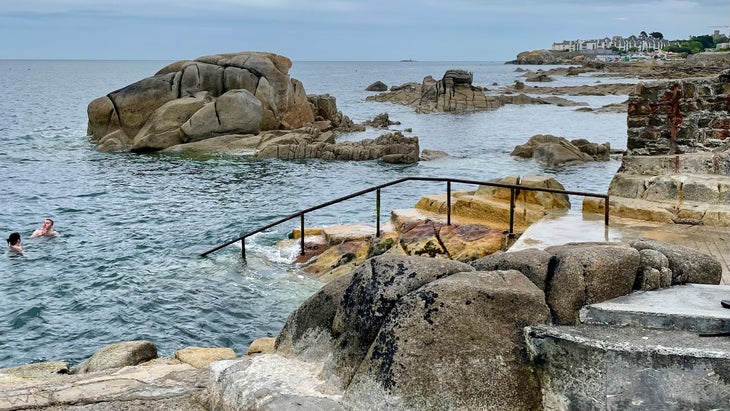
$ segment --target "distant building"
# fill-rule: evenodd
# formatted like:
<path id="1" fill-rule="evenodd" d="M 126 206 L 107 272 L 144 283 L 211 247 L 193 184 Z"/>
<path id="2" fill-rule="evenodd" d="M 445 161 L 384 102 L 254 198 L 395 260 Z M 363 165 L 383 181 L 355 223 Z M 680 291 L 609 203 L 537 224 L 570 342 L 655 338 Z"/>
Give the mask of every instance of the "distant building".
<path id="1" fill-rule="evenodd" d="M 625 38 L 619 36 L 614 36 L 610 38 L 607 37 L 599 39 L 581 40 L 565 40 L 559 43 L 553 43 L 551 50 L 556 51 L 566 51 L 573 52 L 594 53 L 599 50 L 610 50 L 614 48 L 624 52 L 627 52 L 635 50 L 639 52 L 649 52 L 657 50 L 661 50 L 665 47 L 672 45 L 677 45 L 678 41 L 670 41 L 663 39 L 658 39 L 651 37 L 640 37 L 632 36 Z"/>

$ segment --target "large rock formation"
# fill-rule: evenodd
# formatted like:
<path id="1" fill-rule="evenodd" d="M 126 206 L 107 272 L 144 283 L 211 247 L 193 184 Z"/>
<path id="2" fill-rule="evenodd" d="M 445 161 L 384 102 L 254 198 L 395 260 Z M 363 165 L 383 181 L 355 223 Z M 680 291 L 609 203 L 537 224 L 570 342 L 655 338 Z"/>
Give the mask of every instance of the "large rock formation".
<path id="1" fill-rule="evenodd" d="M 275 353 L 215 364 L 211 367 L 210 406 L 214 409 L 272 409 L 275 405 L 292 404 L 319 409 L 393 409 L 416 410 L 467 409 L 539 409 L 556 399 L 543 396 L 544 387 L 550 384 L 550 376 L 539 372 L 546 365 L 535 363 L 528 353 L 524 327 L 541 324 L 577 324 L 581 307 L 630 293 L 642 264 L 639 249 L 621 243 L 577 243 L 537 250 L 494 254 L 467 264 L 448 260 L 399 255 L 384 255 L 369 259 L 353 271 L 328 283 L 295 310 L 289 317 L 276 340 Z M 636 244 L 642 250 L 650 250 L 688 261 L 680 270 L 688 270 L 681 276 L 717 284 L 722 270 L 719 262 L 705 266 L 707 257 L 655 242 Z M 704 272 L 713 272 L 712 278 L 702 277 Z"/>
<path id="2" fill-rule="evenodd" d="M 350 160 L 382 159 L 388 162 L 417 162 L 419 151 L 417 137 L 406 138 L 399 134 L 391 134 L 357 143 L 335 143 L 335 132 L 363 131 L 365 127 L 356 125 L 337 109 L 335 97 L 328 95 L 306 95 L 302 84 L 287 73 L 292 64 L 288 58 L 271 53 L 243 52 L 202 57 L 192 61 L 180 61 L 163 68 L 154 76 L 137 82 L 93 101 L 88 106 L 89 134 L 100 150 L 113 151 L 130 149 L 136 152 L 159 151 L 242 155 L 288 159 L 316 158 Z"/>
<path id="3" fill-rule="evenodd" d="M 610 158 L 610 143 L 599 144 L 590 142 L 584 139 L 576 139 L 569 142 L 566 138 L 549 135 L 535 135 L 530 138 L 528 142 L 523 145 L 517 145 L 510 155 L 525 158 L 532 158 L 548 166 L 559 166 L 583 163 L 589 161 L 608 161 Z"/>
<path id="4" fill-rule="evenodd" d="M 439 81 L 430 76 L 426 76 L 421 83 L 409 83 L 399 86 L 393 86 L 390 91 L 373 96 L 368 96 L 365 100 L 386 101 L 412 106 L 419 112 L 427 113 L 438 112 L 465 112 L 496 109 L 503 105 L 498 98 L 486 95 L 483 88 L 472 85 L 473 79 L 473 74 L 465 70 L 454 69 L 446 71 Z"/>
<path id="5" fill-rule="evenodd" d="M 155 76 L 144 79 L 91 102 L 88 108 L 89 123 L 88 132 L 102 148 L 114 149 L 134 145 L 134 150 L 141 151 L 159 149 L 160 141 L 166 139 L 154 136 L 186 125 L 176 136 L 183 142 L 229 133 L 247 133 L 253 131 L 286 128 L 298 128 L 314 120 L 314 114 L 301 83 L 287 74 L 292 62 L 288 58 L 271 53 L 243 52 L 201 57 L 193 61 L 185 61 L 174 63 L 160 70 Z M 163 126 L 148 126 L 145 134 L 138 136 L 153 114 L 167 123 Z M 169 102 L 187 97 L 194 100 L 173 107 L 166 107 L 159 113 L 155 113 Z M 150 145 L 145 142 L 149 139 L 156 140 Z"/>
<path id="6" fill-rule="evenodd" d="M 678 222 L 730 227 L 730 146 L 728 138 L 730 133 L 730 71 L 726 70 L 716 77 L 639 84 L 629 98 L 627 154 L 609 187 L 611 215 L 669 223 Z M 603 212 L 603 204 L 587 197 L 584 201 L 584 211 Z"/>

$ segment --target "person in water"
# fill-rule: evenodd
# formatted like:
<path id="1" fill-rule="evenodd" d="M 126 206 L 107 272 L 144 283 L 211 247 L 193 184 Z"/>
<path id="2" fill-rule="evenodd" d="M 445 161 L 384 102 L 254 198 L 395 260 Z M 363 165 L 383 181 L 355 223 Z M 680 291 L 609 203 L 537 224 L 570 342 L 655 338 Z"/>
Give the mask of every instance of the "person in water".
<path id="1" fill-rule="evenodd" d="M 17 232 L 12 232 L 7 239 L 8 247 L 9 245 L 9 250 L 15 252 L 20 253 L 24 252 L 23 251 L 20 244 L 21 244 L 21 237 L 19 233 Z"/>
<path id="2" fill-rule="evenodd" d="M 36 230 L 31 234 L 31 238 L 43 236 L 46 237 L 52 237 L 58 234 L 53 227 L 54 223 L 52 219 L 45 219 L 41 228 Z"/>

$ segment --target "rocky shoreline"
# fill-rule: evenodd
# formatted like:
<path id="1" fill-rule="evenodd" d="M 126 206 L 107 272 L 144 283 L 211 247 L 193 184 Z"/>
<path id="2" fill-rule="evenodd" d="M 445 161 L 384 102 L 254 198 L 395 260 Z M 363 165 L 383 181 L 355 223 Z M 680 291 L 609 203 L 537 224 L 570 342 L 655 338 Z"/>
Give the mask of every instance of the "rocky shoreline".
<path id="1" fill-rule="evenodd" d="M 125 342 L 106 347 L 72 369 L 62 361 L 0 369 L 0 410 L 35 409 L 183 409 L 273 409 L 295 404 L 330 409 L 364 408 L 371 401 L 392 406 L 436 408 L 456 404 L 483 407 L 489 399 L 528 408 L 541 406 L 540 385 L 521 340 L 524 324 L 575 324 L 581 306 L 630 293 L 632 289 L 652 289 L 690 282 L 718 284 L 719 263 L 698 252 L 654 242 L 630 244 L 570 244 L 545 251 L 505 253 L 494 252 L 505 247 L 503 233 L 497 229 L 486 251 L 433 251 L 445 241 L 439 236 L 430 243 L 409 236 L 411 251 L 398 238 L 380 254 L 345 246 L 339 255 L 355 256 L 344 264 L 310 261 L 304 269 L 329 282 L 291 315 L 277 339 L 255 341 L 246 357 L 238 357 L 230 349 L 190 347 L 177 351 L 172 358 L 158 359 L 155 345 L 148 341 Z M 287 59 L 277 56 L 256 63 L 278 71 L 280 90 L 268 79 L 241 96 L 226 96 L 261 113 L 257 125 L 228 130 L 220 121 L 213 131 L 207 115 L 220 116 L 215 105 L 227 92 L 220 88 L 216 97 L 197 89 L 211 79 L 199 73 L 224 73 L 235 64 L 218 66 L 222 59 L 236 60 L 233 54 L 198 59 L 195 65 L 198 77 L 184 70 L 193 63 L 181 62 L 158 73 L 185 93 L 187 108 L 176 107 L 165 114 L 159 112 L 159 118 L 179 117 L 167 130 L 148 124 L 118 102 L 134 100 L 138 109 L 140 96 L 106 97 L 89 105 L 90 134 L 101 149 L 222 151 L 254 150 L 264 157 L 290 158 L 379 159 L 396 162 L 414 162 L 412 146 L 404 151 L 338 155 L 334 143 L 334 129 L 354 127 L 328 98 L 317 104 L 286 73 Z M 672 112 L 649 118 L 658 108 L 673 108 L 666 86 L 600 85 L 577 88 L 532 87 L 530 93 L 558 95 L 634 94 L 627 104 L 631 131 L 630 155 L 608 192 L 615 197 L 686 203 L 696 193 L 698 203 L 724 205 L 728 157 L 724 153 L 728 119 L 696 120 L 685 114 L 672 130 Z M 416 104 L 423 113 L 465 108 L 492 109 L 505 101 L 488 95 L 457 71 L 449 77 L 396 87 L 387 98 Z M 619 70 L 629 78 L 675 78 L 718 73 L 716 64 L 621 63 L 602 65 L 586 62 L 583 69 L 614 76 Z M 677 178 L 678 170 L 722 179 L 720 192 L 703 197 L 705 182 Z M 445 381 L 457 374 L 448 363 L 469 370 L 469 380 L 442 387 L 423 376 L 436 370 Z M 729 219 L 684 210 L 661 218 L 684 218 L 730 225 Z M 442 230 L 432 220 L 423 223 L 403 222 L 395 225 L 432 233 Z M 713 97 L 726 92 L 727 71 L 706 88 Z M 454 196 L 472 213 L 475 203 L 486 203 L 474 192 Z M 442 213 L 445 199 L 436 195 L 423 201 L 421 208 Z M 689 90 L 706 90 L 690 81 L 677 83 L 683 99 L 699 98 Z M 309 376 L 294 383 L 267 367 L 284 365 L 296 377 Z M 320 109 L 299 115 L 289 113 L 286 101 Z M 408 352 L 427 352 L 447 359 L 436 366 Z M 237 70 L 220 83 L 255 81 L 250 76 Z M 486 355 L 487 366 L 470 362 L 484 346 L 497 347 Z M 492 381 L 497 374 L 500 380 L 471 392 L 470 380 Z M 704 124 L 712 125 L 700 141 L 691 137 Z M 477 332 L 504 327 L 512 327 L 498 336 Z M 251 100 L 263 94 L 276 97 L 265 105 Z M 161 148 L 163 140 L 182 142 L 186 138 L 198 140 Z M 418 144 L 399 133 L 394 144 Z M 493 319 L 472 323 L 485 312 L 497 315 Z M 628 207 L 613 199 L 612 214 Z M 516 85 L 502 91 L 507 94 L 526 90 Z M 148 116 L 173 99 L 148 109 Z M 610 273 L 601 271 L 596 262 L 612 268 Z M 261 145 L 264 141 L 277 141 L 272 149 Z M 496 360 L 514 359 L 507 368 Z M 418 369 L 420 373 L 407 374 L 402 369 Z M 327 246 L 346 243 L 327 239 Z M 475 216 L 482 222 L 491 211 Z M 504 195 L 491 191 L 491 201 Z M 473 247 L 473 238 L 459 242 Z M 193 116 L 205 107 L 212 112 Z M 489 294 L 496 303 L 480 299 Z M 480 340 L 479 350 L 469 345 Z M 671 174 L 670 181 L 656 177 Z M 431 259 L 406 254 L 431 255 Z M 556 70 L 540 74 L 560 75 Z"/>

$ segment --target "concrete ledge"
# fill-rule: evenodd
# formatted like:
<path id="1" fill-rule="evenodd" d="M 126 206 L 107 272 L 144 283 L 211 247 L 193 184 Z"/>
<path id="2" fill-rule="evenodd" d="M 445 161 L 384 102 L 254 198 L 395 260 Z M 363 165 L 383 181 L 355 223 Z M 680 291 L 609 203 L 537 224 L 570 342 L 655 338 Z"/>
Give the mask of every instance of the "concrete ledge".
<path id="1" fill-rule="evenodd" d="M 582 325 L 573 327 L 560 326 L 527 327 L 526 332 L 528 345 L 539 373 L 542 377 L 544 409 L 608 410 L 623 409 L 658 410 L 723 409 L 730 408 L 730 337 L 700 337 L 694 332 L 594 325 Z"/>
<path id="2" fill-rule="evenodd" d="M 582 308 L 580 314 L 581 323 L 592 324 L 635 326 L 658 329 L 681 330 L 710 333 L 717 332 L 730 332 L 730 309 L 723 308 L 720 304 L 721 299 L 730 299 L 730 286 L 716 285 L 688 284 L 655 291 L 638 292 L 601 303 L 589 305 Z"/>

